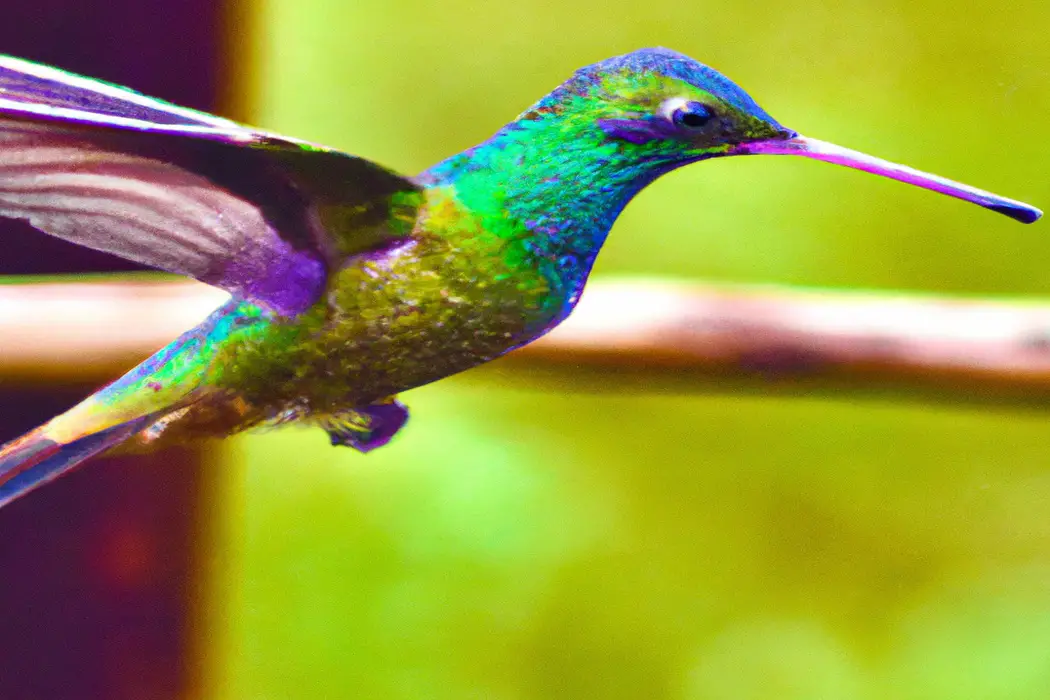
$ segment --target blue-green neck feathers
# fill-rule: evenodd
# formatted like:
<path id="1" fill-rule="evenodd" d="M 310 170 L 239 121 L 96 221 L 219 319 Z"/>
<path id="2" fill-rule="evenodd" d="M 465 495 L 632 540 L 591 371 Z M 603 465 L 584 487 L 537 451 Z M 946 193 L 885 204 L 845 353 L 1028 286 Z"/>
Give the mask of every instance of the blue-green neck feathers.
<path id="1" fill-rule="evenodd" d="M 484 143 L 435 167 L 428 174 L 435 184 L 454 184 L 460 201 L 483 221 L 486 229 L 513 238 L 528 232 L 536 235 L 538 244 L 550 245 L 550 251 L 594 257 L 616 217 L 631 198 L 670 166 L 671 157 L 642 160 L 601 131 L 583 120 L 543 115 L 513 122 Z"/>

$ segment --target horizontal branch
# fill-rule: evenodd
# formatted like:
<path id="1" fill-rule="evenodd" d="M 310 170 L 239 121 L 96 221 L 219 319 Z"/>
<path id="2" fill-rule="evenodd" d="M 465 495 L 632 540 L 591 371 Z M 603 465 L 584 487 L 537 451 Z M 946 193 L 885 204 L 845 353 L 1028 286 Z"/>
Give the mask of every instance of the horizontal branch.
<path id="1" fill-rule="evenodd" d="M 508 356 L 477 376 L 581 383 L 654 390 L 741 391 L 844 395 L 871 394 L 942 399 L 958 403 L 998 402 L 1050 406 L 1050 304 L 864 293 L 851 293 L 638 281 L 592 283 L 572 318 L 545 338 Z M 0 285 L 0 380 L 7 382 L 102 382 L 116 376 L 204 317 L 226 295 L 199 283 L 135 280 L 85 282 L 38 282 Z"/>

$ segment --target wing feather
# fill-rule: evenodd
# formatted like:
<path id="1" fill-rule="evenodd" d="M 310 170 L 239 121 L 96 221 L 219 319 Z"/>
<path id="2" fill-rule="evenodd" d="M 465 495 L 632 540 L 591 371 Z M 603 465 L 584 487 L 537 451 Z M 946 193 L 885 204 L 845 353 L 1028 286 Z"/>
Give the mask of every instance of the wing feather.
<path id="1" fill-rule="evenodd" d="M 22 219 L 48 234 L 168 271 L 188 275 L 264 305 L 281 314 L 294 315 L 311 306 L 324 291 L 328 271 L 344 257 L 382 245 L 400 234 L 384 226 L 395 194 L 420 191 L 416 183 L 364 159 L 255 130 L 218 117 L 183 108 L 121 88 L 15 58 L 0 56 L 0 217 Z M 331 216 L 332 211 L 353 212 L 357 219 Z M 367 220 L 367 227 L 352 223 Z"/>
<path id="2" fill-rule="evenodd" d="M 220 132 L 230 135 L 240 133 L 245 140 L 251 140 L 252 130 L 230 120 L 169 103 L 111 83 L 82 76 L 53 67 L 6 55 L 0 55 L 0 111 L 107 125 L 120 125 L 134 128 L 155 129 L 173 129 L 189 132 Z"/>

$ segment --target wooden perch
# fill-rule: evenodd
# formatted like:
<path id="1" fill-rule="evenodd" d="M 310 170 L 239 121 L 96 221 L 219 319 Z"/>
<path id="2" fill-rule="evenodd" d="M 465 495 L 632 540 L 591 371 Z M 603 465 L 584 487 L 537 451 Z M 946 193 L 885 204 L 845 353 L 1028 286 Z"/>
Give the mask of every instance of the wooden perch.
<path id="1" fill-rule="evenodd" d="M 749 391 L 835 395 L 884 394 L 896 397 L 934 397 L 958 403 L 990 402 L 1050 406 L 1050 304 L 865 293 L 850 293 L 641 281 L 606 281 L 591 284 L 573 317 L 547 337 L 511 355 L 478 376 L 519 376 L 529 381 L 556 375 L 558 379 L 601 380 L 601 384 L 646 389 Z M 223 293 L 195 282 L 139 280 L 0 284 L 0 382 L 103 382 L 116 376 L 201 319 L 226 297 Z"/>

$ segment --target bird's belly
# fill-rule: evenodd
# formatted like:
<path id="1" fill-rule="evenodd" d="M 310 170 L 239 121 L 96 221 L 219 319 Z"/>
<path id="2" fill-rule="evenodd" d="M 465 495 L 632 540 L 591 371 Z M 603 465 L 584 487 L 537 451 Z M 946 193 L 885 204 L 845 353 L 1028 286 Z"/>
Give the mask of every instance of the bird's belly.
<path id="1" fill-rule="evenodd" d="M 480 262 L 446 254 L 362 261 L 335 274 L 328 298 L 306 317 L 292 322 L 266 323 L 249 343 L 241 343 L 223 362 L 225 382 L 241 399 L 273 416 L 292 410 L 299 415 L 326 414 L 370 403 L 484 363 L 547 332 L 565 313 L 566 301 L 559 285 L 541 270 L 521 265 L 515 266 L 496 256 Z"/>
<path id="2" fill-rule="evenodd" d="M 436 297 L 409 297 L 391 304 L 363 309 L 355 318 L 344 318 L 332 325 L 322 340 L 323 352 L 316 377 L 341 385 L 332 401 L 345 405 L 348 396 L 356 403 L 365 403 L 431 382 L 481 364 L 532 340 L 546 330 L 549 317 L 517 295 L 493 289 L 489 295 L 478 294 L 473 298 L 457 297 L 454 292 Z"/>

